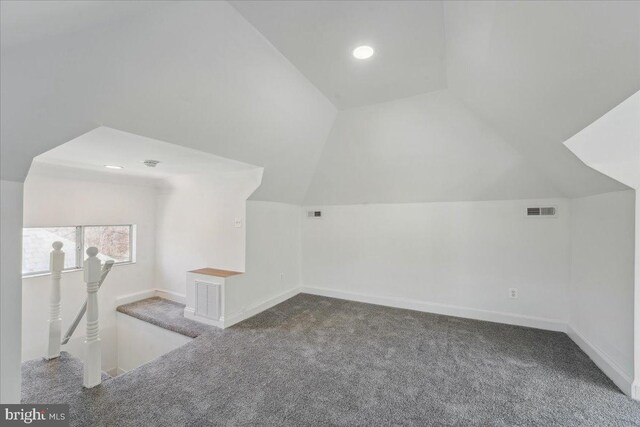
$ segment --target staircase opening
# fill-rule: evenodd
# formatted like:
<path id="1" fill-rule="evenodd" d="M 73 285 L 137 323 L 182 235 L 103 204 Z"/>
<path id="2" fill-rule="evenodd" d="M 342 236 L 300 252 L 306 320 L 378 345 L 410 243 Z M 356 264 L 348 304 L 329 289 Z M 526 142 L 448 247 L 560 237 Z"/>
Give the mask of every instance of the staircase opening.
<path id="1" fill-rule="evenodd" d="M 109 378 L 123 373 L 190 341 L 194 337 L 149 322 L 131 303 L 151 298 L 156 305 L 145 305 L 146 309 L 168 316 L 185 303 L 185 272 L 208 264 L 244 269 L 244 229 L 236 225 L 244 223 L 244 202 L 261 183 L 262 168 L 179 146 L 107 128 L 100 127 L 35 158 L 24 185 L 22 289 L 22 341 L 23 383 L 26 389 L 57 386 L 92 387 Z"/>

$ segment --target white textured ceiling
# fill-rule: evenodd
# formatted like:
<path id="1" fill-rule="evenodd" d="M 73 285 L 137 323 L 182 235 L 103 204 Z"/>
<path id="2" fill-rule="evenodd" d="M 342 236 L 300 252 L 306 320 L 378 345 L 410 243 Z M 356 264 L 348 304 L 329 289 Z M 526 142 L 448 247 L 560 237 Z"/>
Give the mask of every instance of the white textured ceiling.
<path id="1" fill-rule="evenodd" d="M 480 117 L 485 120 L 545 175 L 566 195 L 572 197 L 618 190 L 624 187 L 583 164 L 562 143 L 640 89 L 640 2 L 595 1 L 547 2 L 446 2 L 445 7 L 445 24 L 447 32 L 447 79 L 449 89 L 464 102 Z"/>
<path id="2" fill-rule="evenodd" d="M 563 196 L 573 197 L 627 188 L 584 165 L 561 143 L 640 89 L 640 2 L 587 2 L 372 2 L 245 2 L 232 6 L 224 2 L 153 2 L 142 11 L 105 12 L 86 21 L 99 24 L 77 26 L 73 19 L 84 20 L 82 13 L 67 4 L 55 12 L 41 2 L 30 3 L 21 13 L 14 6 L 4 18 L 11 43 L 2 50 L 0 123 L 3 179 L 23 180 L 32 158 L 102 125 L 264 167 L 263 183 L 253 198 L 294 203 L 348 203 L 494 199 Z M 37 20 L 17 18 L 34 13 L 48 14 L 68 29 L 55 28 L 39 35 L 32 27 Z M 358 64 L 349 56 L 352 46 L 375 38 L 376 57 Z M 338 112 L 330 100 L 341 108 L 376 103 Z"/>
<path id="3" fill-rule="evenodd" d="M 340 112 L 328 140 L 305 200 L 307 205 L 333 204 L 489 200 L 554 197 L 563 197 L 562 193 L 522 155 L 446 90 Z"/>
<path id="4" fill-rule="evenodd" d="M 444 65 L 444 34 L 442 2 L 436 1 L 232 1 L 233 6 L 250 22 L 317 87 L 340 109 L 382 102 L 440 89 L 445 86 Z M 375 48 L 375 56 L 366 60 L 357 60 L 352 55 L 352 50 L 359 45 L 369 45 Z"/>
<path id="5" fill-rule="evenodd" d="M 128 0 L 129 1 L 85 1 L 51 0 L 43 1 L 1 0 L 0 5 L 0 47 L 6 48 L 29 42 L 33 40 L 39 40 L 67 33 L 76 33 L 90 28 L 125 20 L 138 14 L 150 11 L 154 7 L 153 2 Z"/>
<path id="6" fill-rule="evenodd" d="M 261 169 L 255 166 L 227 159 L 208 153 L 124 132 L 106 127 L 99 127 L 70 141 L 36 157 L 37 162 L 122 176 L 144 177 L 161 179 L 179 175 L 213 175 L 223 173 Z M 144 160 L 156 160 L 160 162 L 155 168 L 144 166 Z M 122 166 L 120 170 L 106 169 L 105 165 Z"/>
<path id="7" fill-rule="evenodd" d="M 108 28 L 81 34 L 66 33 L 2 51 L 0 127 L 2 146 L 2 179 L 23 180 L 32 158 L 102 125 L 135 134 L 199 150 L 264 168 L 263 183 L 253 196 L 258 199 L 298 203 L 304 197 L 335 115 L 335 107 L 310 83 L 235 10 L 226 2 L 158 2 L 153 10 L 125 23 L 118 20 Z"/>
<path id="8" fill-rule="evenodd" d="M 635 189 L 640 189 L 640 90 L 584 129 L 563 143 L 588 165 L 607 174 Z"/>

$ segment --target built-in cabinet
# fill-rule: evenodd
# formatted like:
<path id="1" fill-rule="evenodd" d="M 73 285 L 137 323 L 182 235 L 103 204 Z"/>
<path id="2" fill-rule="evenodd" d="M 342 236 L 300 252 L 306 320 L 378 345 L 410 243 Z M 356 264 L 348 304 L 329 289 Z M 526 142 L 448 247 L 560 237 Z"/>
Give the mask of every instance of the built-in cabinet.
<path id="1" fill-rule="evenodd" d="M 229 283 L 233 281 L 233 277 L 242 273 L 232 271 L 209 268 L 201 268 L 203 269 L 194 270 L 187 272 L 186 282 L 187 286 L 186 295 L 187 299 L 186 306 L 184 310 L 184 316 L 191 319 L 222 328 L 225 328 L 225 288 Z"/>

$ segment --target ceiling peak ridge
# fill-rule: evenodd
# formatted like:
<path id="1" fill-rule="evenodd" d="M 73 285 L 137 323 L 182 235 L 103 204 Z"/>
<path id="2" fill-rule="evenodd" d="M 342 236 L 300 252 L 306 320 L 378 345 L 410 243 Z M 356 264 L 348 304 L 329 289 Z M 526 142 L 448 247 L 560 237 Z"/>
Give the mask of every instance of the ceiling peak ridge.
<path id="1" fill-rule="evenodd" d="M 448 87 L 441 88 L 417 93 L 411 95 L 398 97 L 393 99 L 365 104 L 357 106 L 341 108 L 336 109 L 339 112 L 346 112 L 360 110 L 378 106 L 391 105 L 395 103 L 398 103 L 428 95 L 434 95 L 444 93 L 451 93 Z"/>
<path id="2" fill-rule="evenodd" d="M 262 32 L 239 11 L 230 1 L 225 2 L 230 6 L 240 19 L 242 19 L 264 42 L 286 62 L 295 70 L 297 74 L 301 77 L 324 99 L 337 111 L 339 110 L 335 103 L 320 90 L 294 63 L 290 61 L 288 57 L 275 46 Z"/>
<path id="3" fill-rule="evenodd" d="M 522 150 L 518 145 L 511 142 L 515 137 L 514 135 L 496 125 L 493 121 L 489 119 L 476 109 L 466 102 L 464 98 L 456 94 L 454 90 L 448 90 L 451 96 L 461 104 L 479 120 L 483 123 L 499 136 L 501 140 L 520 156 L 523 161 L 537 173 L 539 179 L 543 180 L 560 194 L 564 198 L 571 198 L 571 196 L 559 186 L 557 184 L 554 179 L 549 178 L 548 173 L 542 169 L 538 162 L 532 160 L 529 156 L 522 152 Z"/>

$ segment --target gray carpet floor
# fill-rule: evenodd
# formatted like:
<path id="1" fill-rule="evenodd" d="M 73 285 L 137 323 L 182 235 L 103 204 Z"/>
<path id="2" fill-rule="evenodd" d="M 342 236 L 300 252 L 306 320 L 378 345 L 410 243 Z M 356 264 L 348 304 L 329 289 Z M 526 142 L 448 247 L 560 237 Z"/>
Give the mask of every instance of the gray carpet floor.
<path id="1" fill-rule="evenodd" d="M 40 387 L 27 387 L 24 402 L 70 403 L 72 425 L 101 426 L 207 426 L 211 425 L 360 426 L 368 425 L 476 426 L 640 426 L 640 403 L 627 398 L 565 334 L 404 310 L 301 294 L 231 328 L 204 333 L 186 345 L 132 371 L 107 381 L 95 389 L 65 393 Z"/>
<path id="2" fill-rule="evenodd" d="M 158 297 L 150 298 L 123 305 L 117 307 L 117 311 L 139 319 L 171 331 L 193 338 L 195 338 L 205 332 L 210 331 L 217 328 L 183 317 L 183 311 L 186 305 Z"/>
<path id="3" fill-rule="evenodd" d="M 37 400 L 40 399 L 45 399 L 42 394 L 49 396 L 57 395 L 62 396 L 70 396 L 78 392 L 82 388 L 83 376 L 83 365 L 82 361 L 66 352 L 62 351 L 59 357 L 51 360 L 47 360 L 42 358 L 27 361 L 22 364 L 22 400 L 31 403 L 52 403 L 46 400 Z M 111 378 L 108 374 L 103 372 L 102 379 L 104 381 Z"/>

